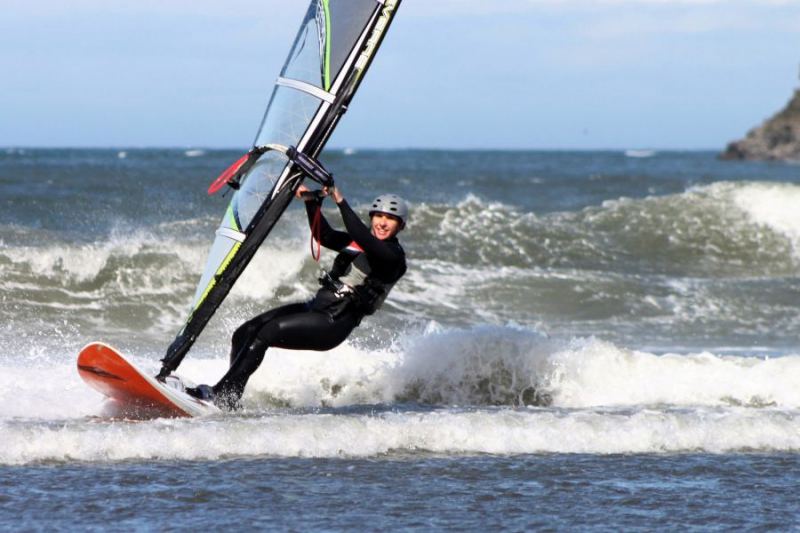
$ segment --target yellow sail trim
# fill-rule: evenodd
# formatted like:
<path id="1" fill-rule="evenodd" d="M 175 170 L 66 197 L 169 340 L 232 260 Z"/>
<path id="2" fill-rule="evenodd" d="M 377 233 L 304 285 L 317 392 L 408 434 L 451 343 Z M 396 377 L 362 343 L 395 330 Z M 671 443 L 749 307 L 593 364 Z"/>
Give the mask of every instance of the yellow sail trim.
<path id="1" fill-rule="evenodd" d="M 231 228 L 235 229 L 238 231 L 242 231 L 238 224 L 234 215 L 233 206 L 233 201 L 229 205 L 224 218 L 227 218 Z"/>
<path id="2" fill-rule="evenodd" d="M 242 243 L 237 242 L 228 253 L 216 271 L 214 276 L 211 280 L 198 300 L 193 310 L 193 313 L 201 305 L 216 284 L 218 279 L 231 263 L 241 247 Z M 233 205 L 231 201 L 222 220 L 227 220 L 230 227 L 239 231 L 241 230 L 234 214 Z M 189 319 L 191 321 L 191 315 Z"/>
<path id="3" fill-rule="evenodd" d="M 237 242 L 226 256 L 210 282 L 199 299 L 193 311 L 197 309 L 203 302 L 216 284 L 217 280 L 227 268 L 241 247 L 241 243 Z"/>

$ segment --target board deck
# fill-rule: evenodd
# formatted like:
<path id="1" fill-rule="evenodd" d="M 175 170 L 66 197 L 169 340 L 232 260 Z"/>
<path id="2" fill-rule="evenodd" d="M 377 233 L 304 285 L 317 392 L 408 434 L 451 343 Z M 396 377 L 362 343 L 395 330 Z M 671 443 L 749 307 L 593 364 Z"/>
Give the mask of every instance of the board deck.
<path id="1" fill-rule="evenodd" d="M 221 411 L 213 403 L 197 399 L 184 392 L 185 386 L 179 377 L 170 375 L 164 383 L 141 371 L 114 348 L 101 342 L 93 342 L 84 347 L 79 354 L 77 362 L 78 373 L 87 384 L 113 401 L 117 409 L 113 410 L 124 416 L 133 416 L 139 418 L 176 417 L 193 417 L 217 413 Z"/>

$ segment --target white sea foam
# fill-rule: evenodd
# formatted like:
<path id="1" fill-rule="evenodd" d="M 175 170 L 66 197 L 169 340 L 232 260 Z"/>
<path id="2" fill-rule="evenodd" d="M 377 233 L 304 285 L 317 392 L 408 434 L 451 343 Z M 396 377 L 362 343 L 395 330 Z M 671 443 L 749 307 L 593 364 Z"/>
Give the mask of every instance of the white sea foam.
<path id="1" fill-rule="evenodd" d="M 168 232 L 139 230 L 131 232 L 120 230 L 111 233 L 107 239 L 91 243 L 56 243 L 43 246 L 16 246 L 3 253 L 11 261 L 1 268 L 8 271 L 26 268 L 35 276 L 35 284 L 45 280 L 53 280 L 64 286 L 95 280 L 108 268 L 114 289 L 125 296 L 138 296 L 174 293 L 179 278 L 190 284 L 196 281 L 194 273 L 202 270 L 208 251 L 207 242 L 189 241 L 171 237 Z M 279 238 L 267 244 L 259 251 L 233 291 L 234 295 L 262 298 L 272 296 L 276 288 L 297 274 L 304 262 L 310 255 L 308 249 L 303 247 L 299 238 Z M 165 266 L 139 264 L 139 258 L 162 256 Z"/>
<path id="2" fill-rule="evenodd" d="M 800 261 L 800 208 L 800 187 L 794 184 L 782 183 L 751 183 L 738 187 L 733 193 L 733 199 L 736 206 L 745 212 L 754 223 L 768 227 L 789 239 L 792 244 L 795 258 Z"/>
<path id="3" fill-rule="evenodd" d="M 159 459 L 216 459 L 233 456 L 358 457 L 395 452 L 472 453 L 616 453 L 755 450 L 800 450 L 800 435 L 796 430 L 800 409 L 800 396 L 793 378 L 800 372 L 800 356 L 765 359 L 707 354 L 661 355 L 625 349 L 606 342 L 586 338 L 564 344 L 519 327 L 444 328 L 432 323 L 427 329 L 382 350 L 370 350 L 348 343 L 326 353 L 271 349 L 261 369 L 252 378 L 244 399 L 245 412 L 191 420 L 162 420 L 136 423 L 85 418 L 103 413 L 102 397 L 79 381 L 73 358 L 39 352 L 0 359 L 0 430 L 4 436 L 0 464 L 20 464 L 44 461 Z M 179 371 L 191 381 L 213 383 L 226 369 L 225 359 L 188 358 Z M 145 370 L 156 371 L 157 356 L 132 358 Z M 429 404 L 431 408 L 412 408 L 416 404 Z"/>
<path id="4" fill-rule="evenodd" d="M 537 244 L 536 227 L 539 220 L 534 213 L 522 213 L 512 206 L 499 202 L 486 201 L 470 193 L 455 205 L 438 206 L 430 204 L 417 205 L 409 230 L 414 239 L 423 240 L 430 234 L 436 250 L 424 250 L 425 245 L 419 246 L 425 255 L 429 254 L 456 263 L 472 265 L 477 263 L 494 267 L 501 265 L 528 265 L 535 262 L 529 251 Z"/>
<path id="5" fill-rule="evenodd" d="M 555 370 L 547 378 L 547 387 L 553 391 L 554 402 L 560 406 L 571 407 L 644 405 L 709 406 L 742 405 L 757 407 L 774 406 L 796 409 L 800 407 L 800 390 L 794 385 L 792 376 L 800 370 L 800 356 L 765 358 L 715 355 L 707 352 L 687 355 L 670 354 L 660 355 L 622 349 L 609 343 L 593 340 L 575 341 L 567 348 L 552 355 L 549 360 Z"/>
<path id="6" fill-rule="evenodd" d="M 484 295 L 493 293 L 497 287 L 503 287 L 516 283 L 523 283 L 531 278 L 554 277 L 559 275 L 551 272 L 546 273 L 536 268 L 465 266 L 454 262 L 438 260 L 412 260 L 409 271 L 393 290 L 389 303 L 394 306 L 409 311 L 429 308 L 434 301 L 438 316 L 461 315 L 480 318 L 487 323 L 494 323 L 497 319 L 496 308 L 508 306 L 499 295 L 497 301 L 487 301 Z M 481 301 L 481 306 L 475 306 L 474 301 Z"/>
<path id="7" fill-rule="evenodd" d="M 309 292 L 298 280 L 298 274 L 305 263 L 310 260 L 310 253 L 308 248 L 303 246 L 299 239 L 277 239 L 265 244 L 254 257 L 230 293 L 234 296 L 245 297 L 262 301 L 274 296 L 277 289 L 282 286 L 292 286 L 296 295 L 308 296 Z"/>
<path id="8" fill-rule="evenodd" d="M 474 264 L 476 259 L 482 263 L 525 264 L 548 259 L 533 254 L 542 248 L 559 257 L 577 255 L 590 261 L 605 258 L 608 239 L 619 246 L 636 246 L 631 236 L 641 235 L 642 239 L 666 239 L 674 249 L 719 256 L 720 261 L 741 260 L 751 249 L 762 245 L 763 235 L 753 227 L 764 228 L 791 242 L 796 260 L 800 258 L 800 212 L 794 207 L 800 203 L 800 186 L 788 183 L 719 182 L 692 187 L 682 193 L 642 198 L 623 197 L 604 201 L 601 205 L 574 212 L 553 213 L 539 216 L 523 212 L 508 204 L 487 201 L 469 193 L 458 204 L 445 206 L 424 204 L 417 205 L 414 219 L 422 221 L 422 233 L 433 231 L 439 251 L 457 261 Z M 625 251 L 635 254 L 644 252 L 635 249 Z"/>
<path id="9" fill-rule="evenodd" d="M 177 259 L 187 258 L 191 259 L 195 247 L 178 240 L 172 240 L 144 231 L 127 232 L 120 230 L 111 234 L 108 239 L 92 243 L 52 243 L 45 246 L 17 246 L 6 252 L 13 265 L 25 265 L 35 274 L 42 277 L 68 281 L 82 282 L 96 278 L 107 265 L 112 257 L 133 258 L 145 252 L 157 252 L 173 253 Z"/>
<path id="10" fill-rule="evenodd" d="M 260 369 L 253 375 L 244 398 L 246 407 L 256 410 L 285 405 L 295 408 L 334 407 L 407 401 L 430 404 L 471 406 L 536 404 L 564 408 L 582 408 L 668 405 L 720 407 L 736 405 L 800 409 L 800 392 L 793 379 L 800 371 L 800 356 L 793 355 L 771 358 L 717 355 L 709 353 L 659 355 L 627 349 L 592 338 L 565 342 L 548 338 L 526 328 L 481 326 L 468 329 L 443 328 L 433 323 L 425 331 L 410 335 L 383 349 L 368 349 L 349 341 L 328 352 L 270 349 Z M 53 417 L 64 408 L 63 417 L 75 412 L 62 405 L 49 405 L 55 399 L 44 395 L 40 401 L 35 400 L 41 389 L 51 390 L 80 383 L 71 358 L 67 354 L 55 359 L 40 352 L 26 358 L 4 354 L 0 393 L 6 395 L 0 403 L 0 416 Z M 181 374 L 195 382 L 214 383 L 227 367 L 226 357 L 188 358 L 181 368 Z M 155 373 L 160 349 L 154 355 L 144 354 L 133 360 Z M 14 400 L 28 390 L 32 395 L 23 402 Z M 73 390 L 83 396 L 86 391 L 77 386 Z"/>
<path id="11" fill-rule="evenodd" d="M 800 451 L 800 436 L 797 432 L 798 411 L 772 410 L 760 412 L 741 408 L 719 409 L 701 408 L 696 410 L 576 411 L 513 409 L 461 411 L 417 411 L 352 414 L 301 413 L 247 417 L 220 417 L 203 420 L 160 420 L 143 423 L 75 421 L 53 424 L 23 424 L 12 421 L 0 422 L 5 444 L 0 450 L 0 464 L 22 464 L 47 461 L 196 460 L 215 460 L 233 457 L 273 456 L 284 457 L 367 457 L 390 453 L 492 454 L 547 453 L 662 453 L 667 452 Z"/>
<path id="12" fill-rule="evenodd" d="M 628 407 L 661 405 L 722 407 L 733 406 L 800 408 L 800 393 L 792 378 L 800 372 L 800 355 L 769 358 L 717 355 L 709 353 L 659 355 L 626 349 L 596 339 L 578 339 L 565 344 L 524 328 L 483 326 L 469 329 L 445 329 L 432 324 L 427 330 L 383 350 L 366 350 L 347 343 L 327 353 L 271 349 L 261 368 L 252 378 L 245 399 L 250 408 L 259 409 L 276 403 L 296 407 L 334 406 L 410 401 L 442 405 L 501 405 L 544 404 L 562 408 Z"/>

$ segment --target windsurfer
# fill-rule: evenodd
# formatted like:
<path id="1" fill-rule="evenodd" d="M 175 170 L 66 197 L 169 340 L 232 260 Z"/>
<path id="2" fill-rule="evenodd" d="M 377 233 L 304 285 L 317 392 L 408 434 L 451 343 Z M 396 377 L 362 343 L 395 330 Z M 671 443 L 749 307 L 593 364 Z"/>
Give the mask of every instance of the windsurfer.
<path id="1" fill-rule="evenodd" d="M 396 236 L 404 228 L 408 217 L 408 209 L 404 200 L 393 194 L 382 195 L 375 199 L 369 211 L 370 226 L 365 225 L 350 207 L 339 189 L 333 186 L 324 188 L 322 194 L 332 196 L 338 206 L 346 231 L 334 230 L 318 210 L 319 205 L 306 187 L 301 184 L 295 196 L 305 200 L 310 226 L 318 231 L 320 245 L 338 252 L 330 271 L 323 273 L 319 280 L 321 287 L 311 301 L 286 305 L 266 312 L 244 323 L 233 333 L 229 370 L 213 388 L 204 384 L 186 391 L 193 396 L 212 400 L 222 408 L 237 409 L 248 379 L 260 365 L 269 347 L 323 351 L 331 349 L 342 343 L 366 315 L 373 314 L 382 304 L 392 287 L 406 272 L 405 253 Z"/>

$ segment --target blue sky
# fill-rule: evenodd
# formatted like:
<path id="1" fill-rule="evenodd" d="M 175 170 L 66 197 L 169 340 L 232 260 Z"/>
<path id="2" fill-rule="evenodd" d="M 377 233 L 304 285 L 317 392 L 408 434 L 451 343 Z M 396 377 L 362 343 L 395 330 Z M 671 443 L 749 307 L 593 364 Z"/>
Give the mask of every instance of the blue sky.
<path id="1" fill-rule="evenodd" d="M 782 107 L 797 87 L 800 62 L 800 0 L 404 0 L 395 22 L 367 78 L 330 144 L 336 147 L 534 148 L 577 149 L 609 148 L 720 149 Z M 150 146 L 247 148 L 251 143 L 267 98 L 307 4 L 305 0 L 69 0 L 3 0 L 0 21 L 0 146 Z"/>

